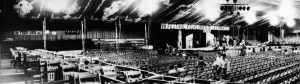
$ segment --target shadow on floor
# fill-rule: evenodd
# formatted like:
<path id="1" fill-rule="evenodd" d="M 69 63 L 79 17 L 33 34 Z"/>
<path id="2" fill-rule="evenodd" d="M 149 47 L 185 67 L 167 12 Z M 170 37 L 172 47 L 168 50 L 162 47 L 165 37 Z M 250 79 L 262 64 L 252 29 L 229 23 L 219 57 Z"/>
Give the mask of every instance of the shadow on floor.
<path id="1" fill-rule="evenodd" d="M 13 75 L 4 75 L 0 76 L 0 84 L 5 83 L 21 82 L 24 82 L 24 84 L 27 79 L 28 81 L 30 77 L 25 76 L 27 75 L 21 74 L 17 74 Z"/>

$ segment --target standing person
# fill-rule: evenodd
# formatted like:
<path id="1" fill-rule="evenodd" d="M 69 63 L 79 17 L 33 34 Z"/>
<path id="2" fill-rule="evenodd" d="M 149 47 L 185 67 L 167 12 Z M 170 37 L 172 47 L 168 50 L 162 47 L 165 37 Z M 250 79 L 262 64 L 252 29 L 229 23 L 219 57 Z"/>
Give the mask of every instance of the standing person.
<path id="1" fill-rule="evenodd" d="M 215 47 L 219 47 L 220 46 L 219 42 L 219 38 L 217 37 L 216 36 L 214 40 L 215 42 Z"/>
<path id="2" fill-rule="evenodd" d="M 186 54 L 184 51 L 182 53 L 181 51 L 181 56 L 185 59 L 187 55 Z"/>
<path id="3" fill-rule="evenodd" d="M 221 40 L 222 41 L 220 41 L 222 46 L 226 46 L 226 36 L 224 35 L 222 35 Z"/>
<path id="4" fill-rule="evenodd" d="M 230 61 L 226 58 L 226 54 L 222 54 L 221 57 L 221 59 L 219 63 L 220 67 L 217 71 L 217 74 L 219 74 L 221 79 L 225 79 L 227 76 L 227 71 L 230 71 Z"/>
<path id="5" fill-rule="evenodd" d="M 218 71 L 221 65 L 220 64 L 221 58 L 221 54 L 223 53 L 219 52 L 216 54 L 216 59 L 213 63 L 213 67 L 216 72 Z M 213 79 L 217 79 L 219 74 L 220 73 L 216 73 L 215 75 L 217 77 Z"/>
<path id="6" fill-rule="evenodd" d="M 226 43 L 227 48 L 229 46 L 230 46 L 229 42 L 231 37 L 228 35 L 226 35 L 225 37 Z"/>
<path id="7" fill-rule="evenodd" d="M 197 66 L 198 65 L 202 71 L 203 69 L 204 71 L 205 66 L 206 68 L 207 63 L 205 63 L 204 59 L 203 61 L 203 56 L 200 56 L 198 60 Z"/>
<path id="8" fill-rule="evenodd" d="M 216 77 L 219 78 L 224 79 L 226 77 L 227 73 L 228 70 L 229 72 L 230 68 L 230 62 L 227 58 L 226 60 L 226 54 L 221 54 L 220 56 L 220 53 L 218 58 L 217 56 L 217 58 L 213 65 L 216 71 Z"/>
<path id="9" fill-rule="evenodd" d="M 202 47 L 200 45 L 200 41 L 196 40 L 198 41 L 195 41 L 194 47 L 197 48 Z"/>

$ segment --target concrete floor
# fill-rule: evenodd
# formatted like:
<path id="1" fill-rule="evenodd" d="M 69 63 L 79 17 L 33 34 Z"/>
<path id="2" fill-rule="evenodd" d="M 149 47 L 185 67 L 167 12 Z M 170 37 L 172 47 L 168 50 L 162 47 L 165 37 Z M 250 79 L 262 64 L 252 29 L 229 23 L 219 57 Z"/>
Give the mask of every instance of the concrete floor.
<path id="1" fill-rule="evenodd" d="M 10 68 L 10 63 L 11 59 L 10 59 L 6 56 L 2 56 L 3 59 L 0 60 L 1 67 L 0 68 L 0 84 L 25 84 L 25 81 L 29 79 L 29 77 L 25 76 L 23 70 L 19 69 Z"/>

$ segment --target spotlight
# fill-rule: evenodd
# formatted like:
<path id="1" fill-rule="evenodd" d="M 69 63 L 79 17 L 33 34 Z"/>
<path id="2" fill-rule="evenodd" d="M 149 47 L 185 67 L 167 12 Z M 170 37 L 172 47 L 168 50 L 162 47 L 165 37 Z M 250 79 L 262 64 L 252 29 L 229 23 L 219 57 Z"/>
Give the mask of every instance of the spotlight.
<path id="1" fill-rule="evenodd" d="M 250 9 L 250 7 L 247 7 L 248 12 Z"/>
<path id="2" fill-rule="evenodd" d="M 225 11 L 229 9 L 228 8 L 227 6 L 224 6 L 224 9 Z"/>
<path id="3" fill-rule="evenodd" d="M 240 15 L 240 12 L 237 12 L 237 15 Z"/>
<path id="4" fill-rule="evenodd" d="M 239 10 L 242 10 L 242 7 L 240 5 Z"/>
<path id="5" fill-rule="evenodd" d="M 231 10 L 230 15 L 233 15 L 233 11 L 232 12 Z"/>
<path id="6" fill-rule="evenodd" d="M 237 0 L 233 0 L 234 3 L 237 3 Z"/>
<path id="7" fill-rule="evenodd" d="M 228 10 L 231 11 L 233 10 L 233 6 L 228 6 Z"/>
<path id="8" fill-rule="evenodd" d="M 221 5 L 220 10 L 224 10 L 224 6 L 222 6 Z"/>

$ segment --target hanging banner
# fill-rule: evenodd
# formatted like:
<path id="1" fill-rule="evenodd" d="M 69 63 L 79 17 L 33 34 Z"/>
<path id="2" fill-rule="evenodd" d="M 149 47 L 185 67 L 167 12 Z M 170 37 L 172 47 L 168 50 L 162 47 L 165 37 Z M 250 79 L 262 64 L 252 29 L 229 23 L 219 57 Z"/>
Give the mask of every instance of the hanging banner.
<path id="1" fill-rule="evenodd" d="M 293 30 L 292 34 L 293 33 L 300 33 L 300 30 Z"/>
<path id="2" fill-rule="evenodd" d="M 207 31 L 214 30 L 218 30 L 229 31 L 229 27 L 217 26 L 207 26 L 201 25 L 187 24 L 161 24 L 161 29 L 178 29 L 193 30 L 203 30 Z"/>
<path id="3" fill-rule="evenodd" d="M 14 31 L 14 35 L 42 35 L 42 31 L 36 30 L 28 30 L 24 31 Z"/>
<path id="4" fill-rule="evenodd" d="M 65 34 L 81 34 L 82 31 L 80 30 L 67 30 L 66 29 Z"/>

